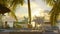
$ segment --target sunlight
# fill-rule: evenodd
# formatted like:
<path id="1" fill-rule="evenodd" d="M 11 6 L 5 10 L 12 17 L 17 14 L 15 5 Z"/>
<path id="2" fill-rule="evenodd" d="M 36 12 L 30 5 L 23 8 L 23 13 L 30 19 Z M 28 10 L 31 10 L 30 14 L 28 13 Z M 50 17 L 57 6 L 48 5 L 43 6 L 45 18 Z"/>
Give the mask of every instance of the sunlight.
<path id="1" fill-rule="evenodd" d="M 40 12 L 38 11 L 36 11 L 32 13 L 32 16 L 40 16 Z"/>
<path id="2" fill-rule="evenodd" d="M 41 11 L 40 16 L 40 17 L 44 17 L 45 16 L 43 11 L 42 13 Z"/>
<path id="3" fill-rule="evenodd" d="M 38 8 L 37 10 L 32 11 L 32 17 L 37 16 L 39 17 L 40 15 L 41 17 L 44 16 L 43 9 Z"/>

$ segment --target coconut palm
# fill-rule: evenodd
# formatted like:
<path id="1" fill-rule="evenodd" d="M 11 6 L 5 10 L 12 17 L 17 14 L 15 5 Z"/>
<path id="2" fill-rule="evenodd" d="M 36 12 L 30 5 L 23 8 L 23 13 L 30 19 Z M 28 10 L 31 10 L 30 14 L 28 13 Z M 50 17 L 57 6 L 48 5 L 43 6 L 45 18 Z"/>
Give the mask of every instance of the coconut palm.
<path id="1" fill-rule="evenodd" d="M 17 5 L 21 4 L 19 5 L 23 5 L 24 0 L 0 0 L 0 16 L 1 14 L 4 15 L 6 13 L 12 14 L 10 15 L 16 19 L 16 21 L 18 21 L 14 11 L 17 6 Z"/>
<path id="2" fill-rule="evenodd" d="M 29 20 L 28 24 L 29 22 L 28 27 L 29 28 L 33 27 L 31 25 L 31 11 L 30 4 L 30 0 L 28 0 L 28 8 Z"/>
<path id="3" fill-rule="evenodd" d="M 28 0 L 28 8 L 29 20 L 30 25 L 31 23 L 31 11 L 30 4 L 30 0 Z"/>
<path id="4" fill-rule="evenodd" d="M 11 12 L 12 16 L 15 17 L 16 21 L 17 19 L 17 17 L 16 17 L 14 12 L 13 12 L 17 6 L 18 5 L 20 4 L 23 5 L 24 0 L 14 0 L 10 2 L 10 7 L 12 11 Z"/>
<path id="5" fill-rule="evenodd" d="M 0 9 L 1 7 L 0 11 L 1 9 L 0 13 L 2 14 L 10 12 L 17 21 L 17 16 L 16 18 L 14 11 L 18 4 L 19 6 L 19 4 L 23 5 L 23 0 L 0 0 Z"/>
<path id="6" fill-rule="evenodd" d="M 50 16 L 51 14 L 50 19 L 51 25 L 54 26 L 57 24 L 57 19 L 59 15 L 60 11 L 60 0 L 45 0 L 47 3 L 48 4 L 51 6 L 52 6 L 52 10 L 50 12 Z"/>

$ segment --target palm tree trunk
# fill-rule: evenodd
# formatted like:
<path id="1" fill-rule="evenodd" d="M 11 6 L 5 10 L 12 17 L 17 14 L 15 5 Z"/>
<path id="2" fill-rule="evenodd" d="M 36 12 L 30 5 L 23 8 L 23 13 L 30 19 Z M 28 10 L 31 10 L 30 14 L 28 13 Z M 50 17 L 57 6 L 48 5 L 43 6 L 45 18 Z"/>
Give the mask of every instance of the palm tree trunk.
<path id="1" fill-rule="evenodd" d="M 31 23 L 31 11 L 30 4 L 30 0 L 28 0 L 28 9 L 29 19 L 29 23 L 28 21 L 29 25 L 28 23 L 28 28 L 32 28 Z"/>
<path id="2" fill-rule="evenodd" d="M 28 0 L 28 8 L 29 20 L 29 24 L 31 24 L 31 11 L 30 4 L 30 0 Z"/>

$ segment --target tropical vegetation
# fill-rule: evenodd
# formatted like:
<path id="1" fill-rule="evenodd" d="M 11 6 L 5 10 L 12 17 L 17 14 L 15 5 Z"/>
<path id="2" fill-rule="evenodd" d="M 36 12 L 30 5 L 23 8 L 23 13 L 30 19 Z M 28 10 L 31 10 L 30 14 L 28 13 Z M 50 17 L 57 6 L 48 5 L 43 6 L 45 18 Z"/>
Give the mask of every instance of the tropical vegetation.
<path id="1" fill-rule="evenodd" d="M 5 15 L 3 14 L 8 13 L 8 15 L 10 15 L 16 19 L 17 22 L 18 20 L 16 16 L 14 11 L 18 4 L 19 5 L 23 5 L 24 1 L 25 0 L 0 0 L 0 15 Z M 2 18 L 1 16 L 0 18 Z"/>
<path id="2" fill-rule="evenodd" d="M 55 26 L 57 23 L 57 18 L 59 17 L 60 11 L 60 0 L 45 0 L 48 5 L 52 7 L 52 10 L 50 12 L 50 22 L 52 26 Z"/>

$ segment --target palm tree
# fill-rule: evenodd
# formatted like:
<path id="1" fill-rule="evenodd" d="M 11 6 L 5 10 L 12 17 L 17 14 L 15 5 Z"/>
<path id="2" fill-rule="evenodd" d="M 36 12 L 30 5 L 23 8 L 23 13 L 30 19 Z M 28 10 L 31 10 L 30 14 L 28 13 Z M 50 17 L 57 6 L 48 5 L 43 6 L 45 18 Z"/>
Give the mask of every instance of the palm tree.
<path id="1" fill-rule="evenodd" d="M 17 19 L 17 17 L 16 17 L 14 12 L 13 12 L 17 6 L 18 5 L 20 4 L 23 5 L 24 0 L 13 0 L 10 4 L 10 6 L 12 10 L 12 12 L 11 13 L 14 18 L 15 16 L 16 21 Z"/>
<path id="2" fill-rule="evenodd" d="M 7 10 L 9 9 L 9 11 L 5 11 L 5 12 L 3 11 L 5 13 L 10 11 L 11 13 L 14 17 L 17 20 L 16 16 L 15 16 L 15 13 L 13 11 L 15 10 L 16 7 L 17 7 L 17 5 L 21 4 L 21 5 L 23 5 L 24 0 L 2 0 L 0 1 L 0 8 L 1 6 L 4 6 L 5 8 L 8 8 L 8 9 L 6 9 Z M 0 12 L 1 14 L 2 12 Z M 3 8 L 2 8 L 3 9 Z M 4 10 L 5 10 L 5 9 Z M 10 10 L 11 10 L 11 11 Z"/>
<path id="3" fill-rule="evenodd" d="M 47 3 L 48 4 L 51 6 L 52 6 L 52 10 L 50 12 L 50 16 L 51 14 L 50 19 L 51 25 L 54 26 L 57 24 L 57 19 L 59 15 L 60 11 L 60 0 L 45 0 Z"/>
<path id="4" fill-rule="evenodd" d="M 23 5 L 24 0 L 0 0 L 0 14 L 5 15 L 3 14 L 8 13 L 12 15 L 16 20 L 17 21 L 18 21 L 14 11 L 18 4 L 19 6 L 19 4 Z"/>
<path id="5" fill-rule="evenodd" d="M 28 27 L 31 28 L 31 11 L 30 4 L 30 0 L 28 0 L 28 12 L 29 16 L 29 20 L 28 24 L 29 22 Z"/>
<path id="6" fill-rule="evenodd" d="M 31 11 L 30 4 L 30 0 L 28 0 L 28 9 L 29 19 L 29 23 L 31 23 Z"/>

